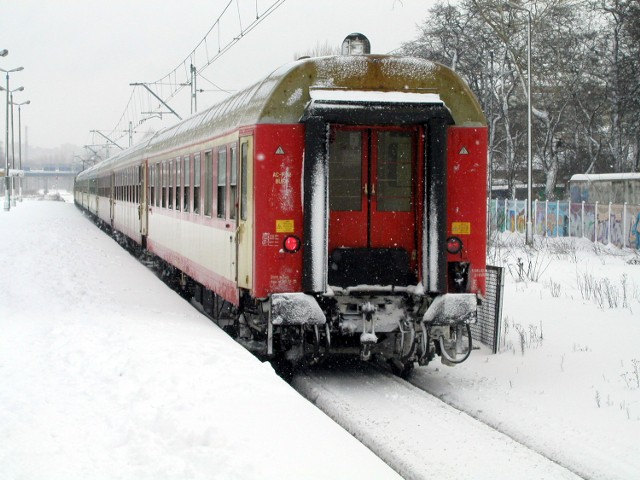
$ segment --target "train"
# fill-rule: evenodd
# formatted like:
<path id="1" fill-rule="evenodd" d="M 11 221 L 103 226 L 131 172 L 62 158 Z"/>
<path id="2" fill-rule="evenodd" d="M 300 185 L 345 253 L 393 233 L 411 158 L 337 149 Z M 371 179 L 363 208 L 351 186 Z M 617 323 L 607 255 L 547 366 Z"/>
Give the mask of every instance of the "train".
<path id="1" fill-rule="evenodd" d="M 470 324 L 474 323 L 486 291 L 487 121 L 475 96 L 462 78 L 443 65 L 418 58 L 361 53 L 298 59 L 279 68 L 255 84 L 76 175 L 73 198 L 81 209 L 162 264 L 186 295 L 195 299 L 215 322 L 256 355 L 297 365 L 316 363 L 335 355 L 368 361 L 374 358 L 387 362 L 396 374 L 407 376 L 416 364 L 426 365 L 438 355 L 446 366 L 466 360 L 471 350 Z"/>

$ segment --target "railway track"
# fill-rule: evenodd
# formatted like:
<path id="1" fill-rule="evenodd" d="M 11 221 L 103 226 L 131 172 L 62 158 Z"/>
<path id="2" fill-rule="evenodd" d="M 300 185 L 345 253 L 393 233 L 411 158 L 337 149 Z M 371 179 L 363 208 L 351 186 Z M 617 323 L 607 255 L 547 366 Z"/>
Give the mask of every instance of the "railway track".
<path id="1" fill-rule="evenodd" d="M 406 479 L 460 478 L 489 479 L 581 479 L 578 475 L 504 434 L 403 380 L 374 366 L 356 365 L 333 368 L 329 365 L 300 373 L 293 378 L 292 384 L 298 391 L 370 449 Z"/>

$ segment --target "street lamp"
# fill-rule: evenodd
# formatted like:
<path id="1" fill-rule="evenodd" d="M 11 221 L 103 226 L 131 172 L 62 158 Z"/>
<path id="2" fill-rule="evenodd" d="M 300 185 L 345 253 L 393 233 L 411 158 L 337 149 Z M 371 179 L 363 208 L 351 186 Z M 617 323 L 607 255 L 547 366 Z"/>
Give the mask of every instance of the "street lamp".
<path id="1" fill-rule="evenodd" d="M 23 91 L 25 87 L 18 87 L 20 88 L 13 89 L 10 93 L 11 115 L 11 167 L 15 175 L 15 146 L 14 123 L 14 108 L 13 92 L 19 91 Z M 15 186 L 16 182 L 12 175 L 11 180 L 11 206 L 16 206 L 16 201 Z"/>
<path id="2" fill-rule="evenodd" d="M 19 140 L 19 170 L 22 170 L 21 138 L 21 106 L 31 104 L 30 100 L 28 100 L 23 102 L 14 104 L 14 105 L 18 106 L 18 114 L 19 136 L 18 134 Z M 18 176 L 18 202 L 22 202 L 22 176 Z"/>
<path id="3" fill-rule="evenodd" d="M 13 107 L 15 104 L 13 100 L 13 93 L 19 91 L 23 91 L 24 87 L 20 87 L 16 88 L 9 91 L 10 98 L 9 103 L 11 106 L 11 160 L 11 169 L 15 171 L 15 147 L 14 124 L 14 111 Z M 11 188 L 10 200 L 11 206 L 16 206 L 15 181 L 12 175 L 9 176 L 10 180 Z M 0 86 L 0 91 L 4 90 L 4 88 Z M 7 150 L 8 150 L 8 145 L 6 146 Z"/>
<path id="4" fill-rule="evenodd" d="M 528 105 L 527 118 L 527 136 L 528 146 L 527 169 L 527 197 L 526 230 L 526 244 L 531 246 L 533 242 L 532 215 L 532 115 L 531 92 L 531 82 L 532 78 L 531 65 L 531 31 L 532 15 L 530 10 L 521 6 L 511 2 L 507 2 L 507 5 L 513 9 L 523 11 L 527 13 L 527 71 L 528 78 L 527 85 L 527 101 Z"/>
<path id="5" fill-rule="evenodd" d="M 6 125 L 5 148 L 5 190 L 4 211 L 10 211 L 10 196 L 9 163 L 8 145 L 9 141 L 9 106 L 10 94 L 11 92 L 9 88 L 9 74 L 13 72 L 23 71 L 23 67 L 18 67 L 18 68 L 7 70 L 0 68 L 0 70 L 6 74 Z"/>

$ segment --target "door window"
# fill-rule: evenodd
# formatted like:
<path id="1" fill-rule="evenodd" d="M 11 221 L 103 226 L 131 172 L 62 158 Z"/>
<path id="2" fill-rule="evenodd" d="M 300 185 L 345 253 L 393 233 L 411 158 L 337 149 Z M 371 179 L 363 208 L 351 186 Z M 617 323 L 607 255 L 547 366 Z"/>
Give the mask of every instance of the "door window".
<path id="1" fill-rule="evenodd" d="M 362 183 L 362 131 L 337 130 L 329 148 L 329 181 L 331 186 L 330 191 L 330 209 L 336 211 L 360 211 L 362 207 L 361 195 Z"/>
<path id="2" fill-rule="evenodd" d="M 403 212 L 411 211 L 412 191 L 412 132 L 381 131 L 377 136 L 377 211 L 388 212 L 392 211 Z"/>

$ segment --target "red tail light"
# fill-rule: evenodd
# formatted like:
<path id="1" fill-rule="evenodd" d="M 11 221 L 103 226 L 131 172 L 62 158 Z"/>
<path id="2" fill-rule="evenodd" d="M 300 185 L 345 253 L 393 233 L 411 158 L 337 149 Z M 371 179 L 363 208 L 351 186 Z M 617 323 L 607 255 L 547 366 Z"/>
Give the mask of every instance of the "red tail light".
<path id="1" fill-rule="evenodd" d="M 447 251 L 451 254 L 456 254 L 458 253 L 462 250 L 463 244 L 460 238 L 454 236 L 447 238 Z"/>
<path id="2" fill-rule="evenodd" d="M 301 240 L 297 237 L 292 235 L 290 236 L 285 237 L 283 246 L 285 251 L 289 252 L 290 253 L 295 253 L 300 250 L 301 246 Z"/>

